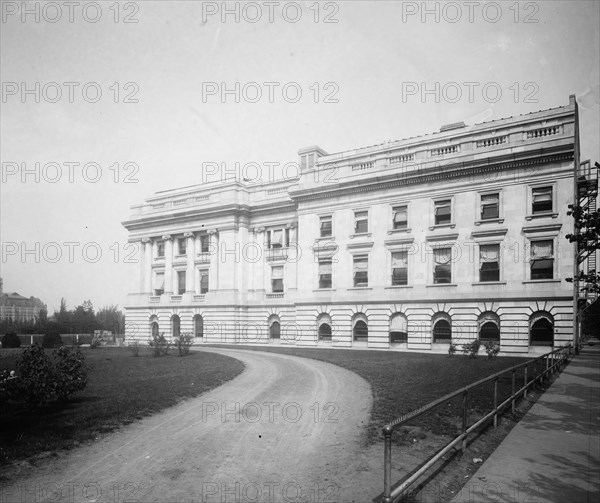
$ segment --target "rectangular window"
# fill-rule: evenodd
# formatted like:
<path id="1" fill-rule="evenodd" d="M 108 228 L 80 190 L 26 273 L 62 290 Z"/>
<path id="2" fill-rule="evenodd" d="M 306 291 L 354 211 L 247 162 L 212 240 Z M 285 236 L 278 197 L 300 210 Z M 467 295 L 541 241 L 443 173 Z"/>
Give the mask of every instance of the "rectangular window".
<path id="1" fill-rule="evenodd" d="M 450 224 L 451 222 L 451 200 L 442 200 L 440 201 L 435 201 L 434 205 L 435 225 Z"/>
<path id="2" fill-rule="evenodd" d="M 407 229 L 407 206 L 399 206 L 393 208 L 393 229 Z"/>
<path id="3" fill-rule="evenodd" d="M 368 256 L 364 255 L 365 256 L 355 256 L 353 262 L 354 283 L 354 287 L 368 287 Z"/>
<path id="4" fill-rule="evenodd" d="M 271 271 L 272 293 L 278 293 L 283 292 L 283 266 L 273 266 Z"/>
<path id="5" fill-rule="evenodd" d="M 209 290 L 209 274 L 208 270 L 200 270 L 200 294 L 204 294 L 208 292 Z"/>
<path id="6" fill-rule="evenodd" d="M 480 282 L 495 281 L 500 281 L 500 275 L 499 265 L 500 261 L 500 246 L 496 243 L 491 245 L 480 245 L 479 249 L 480 253 Z"/>
<path id="7" fill-rule="evenodd" d="M 208 253 L 209 251 L 209 236 L 207 235 L 201 235 L 200 238 L 200 248 L 201 248 L 200 252 L 203 253 Z"/>
<path id="8" fill-rule="evenodd" d="M 547 187 L 532 188 L 532 213 L 534 214 L 550 212 L 552 211 L 552 187 L 551 186 Z"/>
<path id="9" fill-rule="evenodd" d="M 179 238 L 177 242 L 178 248 L 178 254 L 181 255 L 186 255 L 186 245 L 187 239 L 185 238 Z"/>
<path id="10" fill-rule="evenodd" d="M 319 273 L 319 289 L 332 288 L 332 259 L 322 259 L 318 261 Z"/>
<path id="11" fill-rule="evenodd" d="M 332 236 L 332 216 L 331 215 L 327 216 L 320 217 L 320 237 L 328 237 Z"/>
<path id="12" fill-rule="evenodd" d="M 434 250 L 434 270 L 433 279 L 434 284 L 446 284 L 451 283 L 451 247 L 445 248 L 438 248 Z"/>
<path id="13" fill-rule="evenodd" d="M 269 230 L 266 232 L 267 244 L 267 249 L 273 249 L 282 248 L 284 245 L 284 238 L 289 241 L 289 234 L 283 231 L 285 229 L 276 229 L 274 230 Z"/>
<path id="14" fill-rule="evenodd" d="M 368 211 L 355 211 L 355 221 L 354 232 L 355 234 L 368 233 Z"/>
<path id="15" fill-rule="evenodd" d="M 531 257 L 530 261 L 531 275 L 531 280 L 548 279 L 553 279 L 554 260 L 553 251 L 553 240 L 543 240 L 541 241 L 535 241 L 531 242 Z"/>
<path id="16" fill-rule="evenodd" d="M 165 246 L 164 241 L 159 241 L 157 244 L 157 257 L 162 258 L 165 256 Z"/>
<path id="17" fill-rule="evenodd" d="M 392 286 L 398 286 L 407 285 L 408 257 L 408 253 L 405 251 L 401 251 L 397 252 L 392 252 Z"/>
<path id="18" fill-rule="evenodd" d="M 153 287 L 154 295 L 160 295 L 164 293 L 164 272 L 156 272 L 154 278 L 154 283 Z"/>
<path id="19" fill-rule="evenodd" d="M 180 294 L 179 295 L 183 294 L 186 290 L 186 271 L 177 271 L 177 281 L 178 289 L 176 294 Z"/>
<path id="20" fill-rule="evenodd" d="M 481 220 L 499 219 L 499 193 L 494 194 L 486 194 L 481 196 Z"/>

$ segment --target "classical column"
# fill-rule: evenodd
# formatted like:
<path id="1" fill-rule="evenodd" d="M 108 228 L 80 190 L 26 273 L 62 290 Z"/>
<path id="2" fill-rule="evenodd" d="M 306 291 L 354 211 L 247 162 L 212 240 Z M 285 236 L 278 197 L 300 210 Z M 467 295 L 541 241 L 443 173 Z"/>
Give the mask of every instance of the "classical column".
<path id="1" fill-rule="evenodd" d="M 142 238 L 144 262 L 143 260 L 144 278 L 143 289 L 141 290 L 145 293 L 152 293 L 152 262 L 153 258 L 152 253 L 152 240 L 148 238 Z"/>
<path id="2" fill-rule="evenodd" d="M 165 264 L 164 287 L 164 293 L 169 295 L 173 294 L 173 269 L 172 265 L 173 259 L 173 239 L 171 235 L 163 235 L 162 239 L 165 245 Z"/>
<path id="3" fill-rule="evenodd" d="M 209 276 L 209 290 L 217 290 L 219 287 L 218 283 L 220 255 L 219 254 L 218 233 L 217 229 L 211 229 L 207 231 L 209 236 L 209 251 L 210 255 Z"/>
<path id="4" fill-rule="evenodd" d="M 288 268 L 290 279 L 289 277 L 288 283 L 285 289 L 297 290 L 297 286 L 298 278 L 297 279 L 298 263 L 301 252 L 299 248 L 297 237 L 297 223 L 293 222 L 287 227 L 289 230 L 289 242 L 290 248 L 288 251 Z M 284 282 L 286 281 L 284 277 Z"/>
<path id="5" fill-rule="evenodd" d="M 265 277 L 265 266 L 267 254 L 268 251 L 266 247 L 265 236 L 265 227 L 255 228 L 256 234 L 256 241 L 259 247 L 260 253 L 260 257 L 256 264 L 257 280 L 256 282 L 257 290 L 264 292 L 267 291 L 265 283 L 267 281 Z"/>
<path id="6" fill-rule="evenodd" d="M 194 293 L 194 284 L 195 252 L 195 245 L 194 234 L 190 232 L 183 234 L 187 241 L 186 246 L 187 267 L 186 274 L 186 293 Z"/>

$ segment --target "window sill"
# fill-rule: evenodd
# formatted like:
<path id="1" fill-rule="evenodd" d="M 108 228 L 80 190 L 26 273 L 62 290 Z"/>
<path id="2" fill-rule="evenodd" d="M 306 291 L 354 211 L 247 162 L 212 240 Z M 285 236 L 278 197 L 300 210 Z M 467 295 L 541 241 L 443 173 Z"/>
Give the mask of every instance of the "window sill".
<path id="1" fill-rule="evenodd" d="M 482 281 L 478 282 L 474 282 L 470 284 L 473 286 L 483 286 L 492 285 L 490 286 L 499 285 L 506 285 L 507 281 Z"/>
<path id="2" fill-rule="evenodd" d="M 429 227 L 429 230 L 443 229 L 446 228 L 455 228 L 456 224 L 452 223 L 449 223 L 445 224 L 436 224 L 432 226 Z"/>
<path id="3" fill-rule="evenodd" d="M 370 287 L 366 286 L 367 287 L 355 287 L 347 288 L 347 290 L 371 290 L 374 288 Z"/>
<path id="4" fill-rule="evenodd" d="M 550 212 L 543 212 L 545 213 L 532 214 L 525 216 L 525 220 L 529 221 L 536 218 L 556 218 L 558 217 L 558 213 Z"/>
<path id="5" fill-rule="evenodd" d="M 364 233 L 357 233 L 349 235 L 350 239 L 365 237 L 367 238 L 371 237 L 372 233 L 368 232 Z"/>
<path id="6" fill-rule="evenodd" d="M 385 289 L 407 289 L 413 288 L 413 285 L 393 285 L 389 286 L 386 286 Z"/>
<path id="7" fill-rule="evenodd" d="M 493 218 L 495 219 L 491 219 L 479 220 L 474 222 L 475 225 L 478 226 L 482 224 L 495 223 L 500 224 L 504 223 L 504 218 Z"/>
<path id="8" fill-rule="evenodd" d="M 319 237 L 315 238 L 315 242 L 326 241 L 335 241 L 335 236 L 332 235 L 332 236 Z"/>
<path id="9" fill-rule="evenodd" d="M 424 285 L 428 288 L 433 287 L 455 287 L 459 286 L 455 283 L 436 283 L 438 284 L 434 284 Z"/>
<path id="10" fill-rule="evenodd" d="M 336 290 L 337 289 L 329 288 L 320 288 L 318 289 L 314 289 L 313 292 L 335 292 Z"/>
<path id="11" fill-rule="evenodd" d="M 387 231 L 387 234 L 390 235 L 404 233 L 408 233 L 412 232 L 412 229 L 410 228 L 404 228 L 400 229 L 392 229 Z"/>
<path id="12" fill-rule="evenodd" d="M 554 283 L 559 284 L 563 281 L 560 279 L 540 279 L 536 280 L 528 280 L 521 282 L 524 284 L 528 284 L 547 283 Z"/>

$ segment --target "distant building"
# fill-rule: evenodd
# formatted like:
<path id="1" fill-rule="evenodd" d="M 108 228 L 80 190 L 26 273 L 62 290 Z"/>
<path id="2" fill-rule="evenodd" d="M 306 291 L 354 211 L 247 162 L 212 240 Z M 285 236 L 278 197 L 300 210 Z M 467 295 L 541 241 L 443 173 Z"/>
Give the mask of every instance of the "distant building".
<path id="1" fill-rule="evenodd" d="M 183 332 L 193 333 L 199 343 L 268 343 L 307 346 L 357 347 L 442 352 L 452 343 L 463 344 L 476 338 L 500 343 L 502 354 L 534 354 L 574 341 L 574 289 L 565 279 L 573 275 L 577 263 L 575 246 L 564 237 L 574 231 L 573 219 L 567 215 L 568 205 L 575 200 L 579 149 L 577 106 L 574 95 L 567 106 L 472 125 L 452 124 L 435 133 L 332 154 L 314 146 L 300 151 L 298 178 L 255 185 L 236 181 L 161 191 L 133 208 L 126 222 L 130 241 L 140 243 L 141 258 L 126 309 L 127 337 L 142 339 L 163 331 L 168 338 Z"/>
<path id="2" fill-rule="evenodd" d="M 15 292 L 7 293 L 3 293 L 3 281 L 0 277 L 0 320 L 11 320 L 14 322 L 25 322 L 34 321 L 42 309 L 46 309 L 46 305 L 38 298 L 32 297 L 27 298 Z"/>

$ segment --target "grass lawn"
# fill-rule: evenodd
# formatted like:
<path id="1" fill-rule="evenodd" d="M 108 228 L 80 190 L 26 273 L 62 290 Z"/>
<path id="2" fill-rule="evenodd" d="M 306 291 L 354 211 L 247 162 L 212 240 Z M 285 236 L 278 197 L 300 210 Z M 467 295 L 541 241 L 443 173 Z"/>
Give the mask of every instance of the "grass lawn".
<path id="1" fill-rule="evenodd" d="M 109 431 L 175 404 L 185 398 L 197 396 L 233 378 L 242 372 L 243 364 L 239 361 L 223 355 L 193 352 L 184 357 L 178 357 L 176 351 L 166 357 L 154 358 L 146 354 L 134 358 L 126 348 L 101 347 L 94 349 L 82 349 L 90 368 L 87 388 L 76 395 L 64 406 L 51 406 L 41 411 L 32 411 L 10 404 L 0 404 L 0 463 L 73 446 L 96 437 L 100 433 Z M 15 360 L 18 353 L 13 350 L 2 354 L 0 361 L 0 370 L 15 370 Z"/>
<path id="2" fill-rule="evenodd" d="M 525 362 L 524 358 L 500 357 L 490 360 L 485 353 L 473 359 L 458 354 L 453 357 L 447 355 L 359 350 L 325 349 L 243 346 L 243 349 L 281 353 L 310 358 L 334 364 L 352 371 L 364 378 L 371 386 L 374 399 L 371 421 L 368 433 L 368 442 L 372 443 L 382 439 L 381 430 L 389 421 L 401 415 L 412 411 L 444 395 L 504 369 Z M 438 409 L 422 416 L 410 423 L 437 434 L 457 434 L 462 401 L 458 399 L 446 405 L 443 410 Z M 469 394 L 469 408 L 473 419 L 479 412 L 490 411 L 493 406 L 493 383 L 481 387 Z M 499 402 L 508 397 L 511 391 L 511 378 L 509 374 L 499 382 Z M 400 428 L 400 433 L 394 436 L 396 441 L 405 442 Z M 522 372 L 517 373 L 517 386 L 522 385 Z M 239 345 L 234 348 L 242 349 Z"/>

